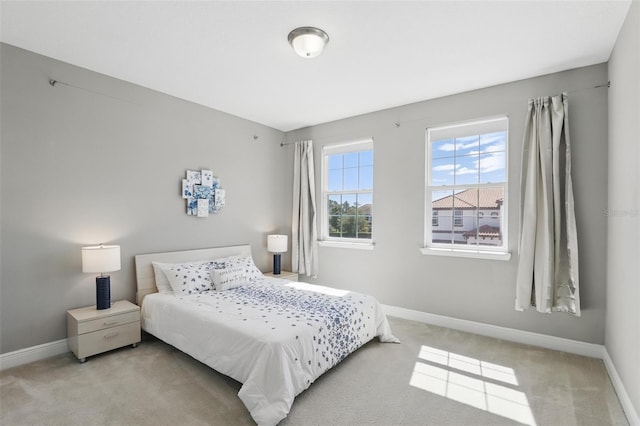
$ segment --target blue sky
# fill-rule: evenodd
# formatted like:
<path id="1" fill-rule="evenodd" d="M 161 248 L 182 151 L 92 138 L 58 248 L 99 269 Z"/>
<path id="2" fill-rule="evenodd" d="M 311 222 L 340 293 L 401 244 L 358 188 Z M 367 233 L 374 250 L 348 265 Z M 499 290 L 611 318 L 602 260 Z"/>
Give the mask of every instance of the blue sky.
<path id="1" fill-rule="evenodd" d="M 328 187 L 329 191 L 338 191 L 367 190 L 373 188 L 373 150 L 364 151 L 344 154 L 333 155 L 329 156 L 328 179 Z"/>
<path id="2" fill-rule="evenodd" d="M 328 191 L 342 191 L 373 190 L 373 150 L 350 153 L 333 155 L 329 156 L 328 175 Z M 328 198 L 341 204 L 348 202 L 351 206 L 355 205 L 362 206 L 368 204 L 372 204 L 372 193 L 365 194 L 342 194 L 332 195 Z"/>
<path id="3" fill-rule="evenodd" d="M 430 156 L 432 168 L 431 186 L 450 185 L 457 185 L 504 182 L 506 178 L 506 160 L 505 156 L 506 142 L 506 131 L 487 134 L 440 140 L 432 142 Z"/>

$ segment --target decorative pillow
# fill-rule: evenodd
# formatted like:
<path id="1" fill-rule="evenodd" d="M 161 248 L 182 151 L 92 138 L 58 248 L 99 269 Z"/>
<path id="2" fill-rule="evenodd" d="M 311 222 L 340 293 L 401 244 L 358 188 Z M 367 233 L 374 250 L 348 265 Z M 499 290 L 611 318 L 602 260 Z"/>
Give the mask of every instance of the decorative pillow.
<path id="1" fill-rule="evenodd" d="M 167 277 L 166 272 L 171 268 L 176 266 L 185 265 L 199 265 L 204 263 L 211 262 L 211 260 L 205 260 L 201 261 L 180 263 L 165 263 L 153 261 L 152 264 L 154 271 L 156 287 L 160 293 L 173 293 L 173 289 Z"/>
<path id="2" fill-rule="evenodd" d="M 185 295 L 197 293 L 214 289 L 210 274 L 213 267 L 213 261 L 177 264 L 167 264 L 169 267 L 163 270 L 175 295 Z"/>
<path id="3" fill-rule="evenodd" d="M 229 257 L 221 258 L 213 260 L 213 269 L 226 269 L 238 267 L 243 270 L 245 282 L 254 283 L 263 279 L 263 275 L 257 267 L 250 256 L 240 257 L 242 256 L 231 256 Z"/>
<path id="4" fill-rule="evenodd" d="M 247 279 L 243 268 L 239 266 L 230 266 L 232 267 L 215 269 L 211 271 L 212 280 L 216 291 L 222 291 L 237 287 L 247 283 Z"/>

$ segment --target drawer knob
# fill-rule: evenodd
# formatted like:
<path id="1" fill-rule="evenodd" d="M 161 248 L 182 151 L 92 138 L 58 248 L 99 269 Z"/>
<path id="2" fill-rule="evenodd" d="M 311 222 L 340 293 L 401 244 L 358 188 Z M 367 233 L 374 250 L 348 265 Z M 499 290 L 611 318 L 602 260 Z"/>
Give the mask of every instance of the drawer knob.
<path id="1" fill-rule="evenodd" d="M 106 321 L 102 324 L 105 326 L 108 326 L 118 324 L 118 321 Z"/>
<path id="2" fill-rule="evenodd" d="M 120 333 L 118 332 L 112 332 L 114 333 L 110 333 L 104 336 L 105 339 L 109 339 L 115 337 Z"/>

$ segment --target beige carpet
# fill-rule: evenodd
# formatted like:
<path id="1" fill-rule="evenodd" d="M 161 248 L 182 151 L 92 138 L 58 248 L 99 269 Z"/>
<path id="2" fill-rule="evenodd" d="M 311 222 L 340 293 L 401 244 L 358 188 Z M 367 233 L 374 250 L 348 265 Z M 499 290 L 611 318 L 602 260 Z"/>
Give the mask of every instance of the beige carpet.
<path id="1" fill-rule="evenodd" d="M 508 342 L 390 317 L 393 332 L 402 340 L 402 344 L 380 344 L 376 340 L 366 345 L 319 379 L 296 399 L 289 415 L 280 425 L 563 425 L 628 425 L 602 361 Z M 240 384 L 147 335 L 138 348 L 125 348 L 89 358 L 85 364 L 80 364 L 70 353 L 0 372 L 0 422 L 1 426 L 20 425 L 248 425 L 255 424 L 237 396 Z"/>

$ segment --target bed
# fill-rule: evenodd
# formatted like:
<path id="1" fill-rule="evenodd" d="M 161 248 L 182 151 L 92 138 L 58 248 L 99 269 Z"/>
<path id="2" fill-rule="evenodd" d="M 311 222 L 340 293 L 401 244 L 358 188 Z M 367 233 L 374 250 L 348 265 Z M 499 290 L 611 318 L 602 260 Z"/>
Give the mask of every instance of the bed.
<path id="1" fill-rule="evenodd" d="M 141 308 L 141 322 L 144 330 L 216 370 L 242 383 L 238 395 L 258 425 L 274 425 L 287 416 L 296 396 L 308 387 L 321 375 L 375 336 L 382 342 L 399 342 L 392 334 L 386 318 L 377 300 L 370 296 L 331 288 L 267 277 L 260 273 L 252 262 L 250 245 L 136 255 L 137 301 Z M 219 265 L 230 260 L 248 262 L 250 271 L 243 274 L 244 282 L 228 289 L 186 292 L 168 292 L 158 278 L 159 293 L 156 286 L 156 274 L 158 266 L 173 265 L 171 271 L 188 262 L 218 262 L 211 267 L 217 270 Z M 173 273 L 163 269 L 169 276 Z"/>

